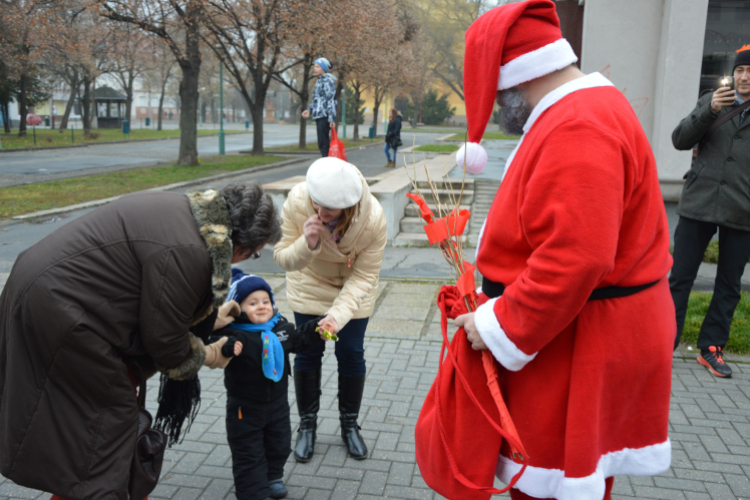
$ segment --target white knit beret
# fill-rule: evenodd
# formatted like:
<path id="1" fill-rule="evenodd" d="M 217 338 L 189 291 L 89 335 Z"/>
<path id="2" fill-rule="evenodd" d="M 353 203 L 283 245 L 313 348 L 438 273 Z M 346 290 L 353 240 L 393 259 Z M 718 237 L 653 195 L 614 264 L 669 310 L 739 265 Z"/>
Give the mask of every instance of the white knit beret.
<path id="1" fill-rule="evenodd" d="M 337 209 L 342 209 L 354 206 L 361 200 L 363 190 L 362 183 L 357 168 L 345 161 L 334 157 L 324 157 L 315 161 L 307 170 L 306 181 L 311 198 L 315 203 L 328 208 Z"/>

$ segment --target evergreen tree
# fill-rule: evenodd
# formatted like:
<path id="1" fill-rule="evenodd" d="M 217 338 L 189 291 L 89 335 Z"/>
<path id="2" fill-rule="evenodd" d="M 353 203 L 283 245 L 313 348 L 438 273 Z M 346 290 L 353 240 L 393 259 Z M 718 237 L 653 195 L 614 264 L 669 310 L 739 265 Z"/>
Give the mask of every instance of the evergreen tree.
<path id="1" fill-rule="evenodd" d="M 363 99 L 359 99 L 357 104 L 356 99 L 355 92 L 349 87 L 346 92 L 346 120 L 347 124 L 352 125 L 355 123 L 355 112 L 358 108 L 358 125 L 364 124 L 365 102 Z"/>
<path id="2" fill-rule="evenodd" d="M 455 112 L 455 107 L 451 107 L 448 101 L 448 93 L 439 97 L 437 91 L 430 89 L 425 94 L 421 104 L 422 119 L 424 124 L 429 125 L 440 125 L 447 119 L 453 116 Z"/>

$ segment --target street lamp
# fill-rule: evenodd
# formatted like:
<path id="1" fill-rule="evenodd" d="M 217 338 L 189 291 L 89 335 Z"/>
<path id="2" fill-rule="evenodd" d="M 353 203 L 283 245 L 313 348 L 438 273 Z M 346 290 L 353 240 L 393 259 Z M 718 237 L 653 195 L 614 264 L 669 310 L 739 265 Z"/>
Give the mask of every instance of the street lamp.
<path id="1" fill-rule="evenodd" d="M 205 89 L 205 87 L 199 89 L 198 104 L 198 115 L 199 127 L 203 127 L 203 121 L 201 103 L 201 99 L 202 93 Z"/>
<path id="2" fill-rule="evenodd" d="M 224 115 L 223 110 L 223 64 L 220 63 L 220 118 L 219 145 L 219 155 L 225 155 L 225 141 L 223 123 L 224 122 L 223 115 Z"/>
<path id="3" fill-rule="evenodd" d="M 346 138 L 346 124 L 347 126 L 346 119 L 346 86 L 345 84 L 342 90 L 343 97 L 342 102 L 342 138 Z"/>

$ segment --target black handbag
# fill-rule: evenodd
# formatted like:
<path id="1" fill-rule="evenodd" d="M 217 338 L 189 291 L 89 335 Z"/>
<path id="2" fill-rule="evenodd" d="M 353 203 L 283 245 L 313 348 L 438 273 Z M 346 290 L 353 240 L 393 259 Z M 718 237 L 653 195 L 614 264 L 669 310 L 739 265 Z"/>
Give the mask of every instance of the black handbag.
<path id="1" fill-rule="evenodd" d="M 153 419 L 150 413 L 145 409 L 146 381 L 141 369 L 137 364 L 130 364 L 134 376 L 139 384 L 138 399 L 138 427 L 133 459 L 131 464 L 129 484 L 130 500 L 141 500 L 147 497 L 155 488 L 159 480 L 162 467 L 167 440 L 165 433 L 151 427 Z"/>

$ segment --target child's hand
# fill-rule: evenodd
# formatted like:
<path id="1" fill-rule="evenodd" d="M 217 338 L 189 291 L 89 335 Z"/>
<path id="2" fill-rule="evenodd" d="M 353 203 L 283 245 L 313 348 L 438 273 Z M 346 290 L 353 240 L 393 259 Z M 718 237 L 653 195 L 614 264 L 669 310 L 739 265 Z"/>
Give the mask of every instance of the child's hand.
<path id="1" fill-rule="evenodd" d="M 243 344 L 239 341 L 236 341 L 234 347 L 234 356 L 239 356 L 241 353 L 243 348 Z"/>

